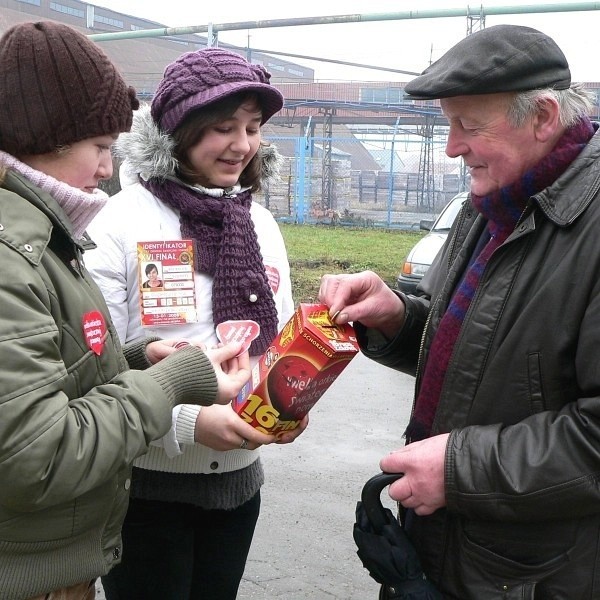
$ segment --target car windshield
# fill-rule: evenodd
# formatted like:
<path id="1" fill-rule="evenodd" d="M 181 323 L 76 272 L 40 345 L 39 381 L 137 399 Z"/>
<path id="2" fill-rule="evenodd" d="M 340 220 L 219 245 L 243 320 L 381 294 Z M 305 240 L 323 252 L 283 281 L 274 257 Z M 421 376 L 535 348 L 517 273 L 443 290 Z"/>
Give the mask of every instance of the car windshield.
<path id="1" fill-rule="evenodd" d="M 455 218 L 459 211 L 464 201 L 464 197 L 460 197 L 455 199 L 448 204 L 439 216 L 431 230 L 433 231 L 449 231 Z"/>

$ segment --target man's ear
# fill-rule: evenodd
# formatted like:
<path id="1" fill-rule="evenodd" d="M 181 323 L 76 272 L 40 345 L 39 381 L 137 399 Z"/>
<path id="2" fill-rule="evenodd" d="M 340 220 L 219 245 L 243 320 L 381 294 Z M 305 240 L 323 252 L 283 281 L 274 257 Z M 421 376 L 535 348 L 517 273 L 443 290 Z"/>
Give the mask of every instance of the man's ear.
<path id="1" fill-rule="evenodd" d="M 562 131 L 559 116 L 559 105 L 557 99 L 550 97 L 546 97 L 539 102 L 537 112 L 533 120 L 534 133 L 536 137 L 537 141 L 544 143 L 557 137 Z"/>

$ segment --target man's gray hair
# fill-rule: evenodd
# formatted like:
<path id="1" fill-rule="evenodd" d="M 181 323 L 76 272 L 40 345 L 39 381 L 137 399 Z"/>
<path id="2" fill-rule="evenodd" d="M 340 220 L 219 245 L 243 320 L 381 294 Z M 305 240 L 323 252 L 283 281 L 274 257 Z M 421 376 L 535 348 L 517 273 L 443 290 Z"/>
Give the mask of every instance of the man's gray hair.
<path id="1" fill-rule="evenodd" d="M 541 103 L 548 98 L 553 98 L 559 103 L 559 116 L 561 124 L 567 128 L 573 125 L 584 116 L 588 116 L 596 102 L 596 97 L 580 83 L 573 83 L 569 89 L 557 90 L 551 88 L 534 90 L 516 93 L 508 108 L 507 117 L 512 126 L 519 127 L 530 117 L 536 113 Z"/>

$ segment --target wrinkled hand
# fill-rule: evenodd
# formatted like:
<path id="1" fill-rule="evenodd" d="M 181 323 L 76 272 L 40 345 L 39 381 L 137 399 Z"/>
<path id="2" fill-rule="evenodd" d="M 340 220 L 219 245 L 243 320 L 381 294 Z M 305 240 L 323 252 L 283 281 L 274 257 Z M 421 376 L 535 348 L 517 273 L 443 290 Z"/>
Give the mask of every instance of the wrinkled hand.
<path id="1" fill-rule="evenodd" d="M 218 390 L 216 402 L 223 404 L 230 401 L 237 396 L 241 389 L 251 376 L 250 360 L 248 351 L 238 355 L 242 347 L 242 342 L 233 342 L 206 350 L 205 351 L 215 371 L 218 385 Z"/>
<path id="2" fill-rule="evenodd" d="M 442 434 L 420 441 L 412 443 L 382 458 L 380 462 L 380 467 L 384 472 L 397 473 L 404 473 L 404 476 L 390 485 L 388 490 L 391 498 L 401 503 L 404 507 L 414 509 L 417 515 L 429 515 L 446 505 L 444 480 L 445 453 L 449 434 Z"/>
<path id="3" fill-rule="evenodd" d="M 393 337 L 403 325 L 405 316 L 405 310 L 403 302 L 392 291 L 378 275 L 371 271 L 365 271 L 357 274 L 323 275 L 318 296 L 319 301 L 329 306 L 329 315 L 336 315 L 335 322 L 340 324 L 352 321 L 359 321 L 367 327 L 376 328 L 389 338 Z"/>

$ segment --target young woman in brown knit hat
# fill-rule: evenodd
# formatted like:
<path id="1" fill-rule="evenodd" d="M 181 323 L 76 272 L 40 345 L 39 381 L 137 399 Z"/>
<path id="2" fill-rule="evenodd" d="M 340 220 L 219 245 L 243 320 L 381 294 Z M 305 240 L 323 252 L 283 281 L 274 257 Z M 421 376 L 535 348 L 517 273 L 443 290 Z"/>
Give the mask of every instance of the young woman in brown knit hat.
<path id="1" fill-rule="evenodd" d="M 124 160 L 122 169 L 136 181 L 111 199 L 92 224 L 91 231 L 99 246 L 87 263 L 104 292 L 122 341 L 128 342 L 152 335 L 195 337 L 210 346 L 216 343 L 215 325 L 230 320 L 250 320 L 260 324 L 260 333 L 249 349 L 255 363 L 293 312 L 288 259 L 281 233 L 271 214 L 252 200 L 252 194 L 276 168 L 279 157 L 274 148 L 261 142 L 261 125 L 283 106 L 283 96 L 269 84 L 270 76 L 261 66 L 250 64 L 239 54 L 215 47 L 185 54 L 168 66 L 152 102 L 136 114 L 131 132 L 118 140 L 117 152 Z M 124 563 L 102 580 L 108 600 L 148 600 L 235 600 L 260 509 L 260 489 L 264 478 L 257 448 L 276 440 L 247 424 L 229 407 L 198 408 L 188 404 L 174 410 L 171 434 L 136 462 L 132 482 L 132 499 L 124 528 L 125 546 Z M 154 247 L 163 241 L 189 240 L 194 253 L 193 286 L 195 315 L 184 323 L 161 323 L 155 312 L 144 310 L 158 293 L 141 289 L 144 256 L 141 247 Z M 290 442 L 306 427 L 306 422 L 277 442 Z M 163 267 L 163 280 L 168 294 L 169 279 Z"/>
<path id="2" fill-rule="evenodd" d="M 250 375 L 248 357 L 237 343 L 212 351 L 212 359 L 193 344 L 177 350 L 177 341 L 152 337 L 126 345 L 123 352 L 103 297 L 83 265 L 84 229 L 108 199 L 97 187 L 99 181 L 112 175 L 111 147 L 120 132 L 129 131 L 138 101 L 104 53 L 85 36 L 67 26 L 51 22 L 23 23 L 8 30 L 0 41 L 0 333 L 0 597 L 4 600 L 92 600 L 95 595 L 94 579 L 108 572 L 123 556 L 120 531 L 127 507 L 132 461 L 169 430 L 172 408 L 179 404 L 225 402 L 235 395 Z M 227 374 L 218 366 L 226 361 Z"/>

